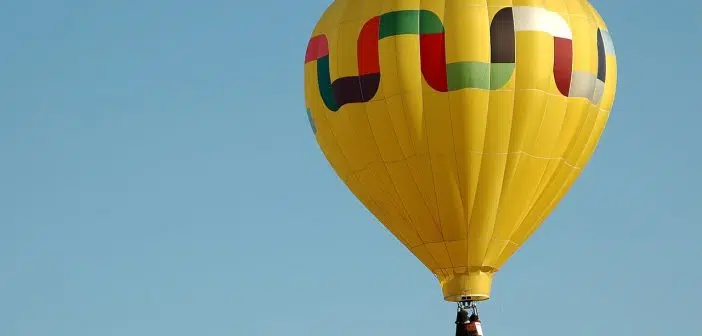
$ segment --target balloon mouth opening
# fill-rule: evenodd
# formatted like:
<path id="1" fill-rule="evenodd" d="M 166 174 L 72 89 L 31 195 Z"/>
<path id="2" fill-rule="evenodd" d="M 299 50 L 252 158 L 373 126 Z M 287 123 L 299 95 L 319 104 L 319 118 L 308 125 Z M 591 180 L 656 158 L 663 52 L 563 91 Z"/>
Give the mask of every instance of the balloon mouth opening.
<path id="1" fill-rule="evenodd" d="M 454 302 L 465 302 L 470 301 L 474 302 L 481 301 L 485 301 L 490 299 L 490 296 L 486 294 L 472 294 L 470 295 L 456 295 L 445 297 L 445 301 Z"/>
<path id="2" fill-rule="evenodd" d="M 466 273 L 453 274 L 449 276 L 440 278 L 440 281 L 445 301 L 453 302 L 484 301 L 490 299 L 491 289 L 494 270 L 487 272 L 478 270 L 476 271 L 470 271 Z"/>

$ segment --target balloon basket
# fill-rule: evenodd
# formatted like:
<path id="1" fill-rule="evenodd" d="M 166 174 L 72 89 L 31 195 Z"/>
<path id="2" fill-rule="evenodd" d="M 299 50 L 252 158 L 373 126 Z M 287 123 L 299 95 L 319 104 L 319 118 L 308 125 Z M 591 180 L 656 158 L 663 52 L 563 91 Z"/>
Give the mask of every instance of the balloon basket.
<path id="1" fill-rule="evenodd" d="M 455 324 L 456 324 L 456 336 L 483 336 L 481 323 L 479 318 L 478 307 L 474 301 L 462 301 L 458 302 L 457 313 Z"/>

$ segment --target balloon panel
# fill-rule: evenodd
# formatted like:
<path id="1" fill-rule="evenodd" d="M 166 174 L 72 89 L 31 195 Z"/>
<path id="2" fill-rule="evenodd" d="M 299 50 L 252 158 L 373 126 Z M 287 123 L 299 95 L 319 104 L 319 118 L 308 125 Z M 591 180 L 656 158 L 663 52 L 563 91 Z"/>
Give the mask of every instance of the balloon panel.
<path id="1" fill-rule="evenodd" d="M 608 119 L 616 89 L 616 57 L 608 29 L 595 9 L 586 0 L 386 0 L 337 0 L 328 8 L 313 31 L 305 57 L 305 91 L 308 116 L 319 145 L 335 171 L 358 198 L 441 281 L 446 299 L 455 299 L 453 291 L 489 297 L 489 279 L 534 232 L 568 190 L 590 158 Z M 485 274 L 478 280 L 466 280 L 469 274 Z"/>

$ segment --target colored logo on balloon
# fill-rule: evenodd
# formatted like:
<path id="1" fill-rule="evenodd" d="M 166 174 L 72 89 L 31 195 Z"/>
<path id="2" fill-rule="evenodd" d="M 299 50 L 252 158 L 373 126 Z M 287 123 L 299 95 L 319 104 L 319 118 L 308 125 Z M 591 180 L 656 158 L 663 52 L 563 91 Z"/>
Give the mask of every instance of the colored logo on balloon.
<path id="1" fill-rule="evenodd" d="M 606 55 L 614 55 L 613 45 L 607 30 L 597 29 L 597 74 L 572 70 L 573 53 L 572 31 L 566 22 L 558 13 L 537 7 L 506 7 L 496 13 L 490 25 L 490 48 L 491 62 L 446 62 L 445 30 L 442 21 L 435 13 L 425 10 L 406 10 L 389 12 L 372 18 L 363 25 L 357 41 L 358 76 L 342 77 L 332 81 L 330 71 L 330 52 L 327 37 L 323 34 L 310 38 L 304 63 L 317 62 L 317 78 L 319 93 L 326 107 L 335 112 L 346 104 L 368 102 L 378 93 L 381 76 L 379 53 L 379 40 L 400 35 L 417 35 L 420 40 L 420 58 L 422 75 L 431 88 L 440 92 L 446 92 L 469 88 L 496 90 L 507 84 L 515 70 L 515 33 L 532 31 L 549 33 L 553 38 L 553 74 L 558 90 L 563 96 L 585 98 L 597 105 L 603 94 L 606 77 Z"/>

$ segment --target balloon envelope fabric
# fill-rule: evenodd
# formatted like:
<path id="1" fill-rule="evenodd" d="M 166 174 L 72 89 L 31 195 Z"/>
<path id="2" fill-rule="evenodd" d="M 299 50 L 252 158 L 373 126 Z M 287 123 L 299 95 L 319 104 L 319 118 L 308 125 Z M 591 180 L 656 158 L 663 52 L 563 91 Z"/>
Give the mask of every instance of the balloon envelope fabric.
<path id="1" fill-rule="evenodd" d="M 592 155 L 609 116 L 615 96 L 617 75 L 616 57 L 609 31 L 597 11 L 585 0 L 335 0 L 324 13 L 310 37 L 304 63 L 306 107 L 312 130 L 327 160 L 351 191 L 439 280 L 446 301 L 485 300 L 490 297 L 493 276 L 541 224 L 569 189 Z"/>

